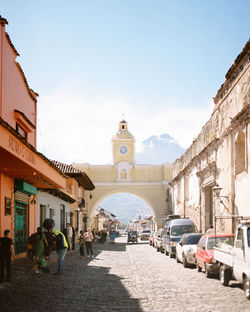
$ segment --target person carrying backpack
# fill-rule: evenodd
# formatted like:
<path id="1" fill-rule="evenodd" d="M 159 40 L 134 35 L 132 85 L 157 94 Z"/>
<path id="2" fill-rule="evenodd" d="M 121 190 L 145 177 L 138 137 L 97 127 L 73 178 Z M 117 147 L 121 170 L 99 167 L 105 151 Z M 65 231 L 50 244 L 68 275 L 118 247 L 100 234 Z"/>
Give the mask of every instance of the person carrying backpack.
<path id="1" fill-rule="evenodd" d="M 58 265 L 57 272 L 53 273 L 56 274 L 63 274 L 64 272 L 64 258 L 67 252 L 68 248 L 68 244 L 66 239 L 63 233 L 58 230 L 54 230 L 54 232 L 56 243 L 56 249 L 58 256 Z"/>

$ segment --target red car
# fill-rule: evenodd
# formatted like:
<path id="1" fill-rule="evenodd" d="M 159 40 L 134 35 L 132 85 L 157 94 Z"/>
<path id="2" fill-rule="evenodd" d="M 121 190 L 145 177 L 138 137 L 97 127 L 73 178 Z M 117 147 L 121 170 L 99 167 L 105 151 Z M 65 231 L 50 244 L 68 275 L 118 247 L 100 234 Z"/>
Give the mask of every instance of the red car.
<path id="1" fill-rule="evenodd" d="M 216 238 L 214 234 L 204 234 L 200 239 L 198 243 L 196 253 L 195 251 L 196 264 L 198 272 L 202 272 L 202 268 L 205 272 L 207 278 L 211 277 L 211 275 L 218 274 L 219 272 L 219 267 L 216 263 L 216 262 L 213 258 L 214 254 L 214 250 L 213 249 L 215 245 L 218 246 L 223 243 L 225 243 L 233 246 L 234 240 L 234 235 L 232 234 L 216 234 Z"/>

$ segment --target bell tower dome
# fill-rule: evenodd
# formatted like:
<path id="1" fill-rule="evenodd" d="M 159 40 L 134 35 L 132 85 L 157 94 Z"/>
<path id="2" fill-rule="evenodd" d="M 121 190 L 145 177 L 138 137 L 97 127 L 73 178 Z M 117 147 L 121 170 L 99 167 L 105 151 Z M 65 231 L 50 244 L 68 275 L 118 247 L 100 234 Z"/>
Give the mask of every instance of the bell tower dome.
<path id="1" fill-rule="evenodd" d="M 113 136 L 112 140 L 113 158 L 113 164 L 117 164 L 121 162 L 126 162 L 130 164 L 133 164 L 135 160 L 135 139 L 133 135 L 128 131 L 128 126 L 127 122 L 123 119 L 124 120 L 120 121 L 119 126 L 117 133 Z"/>

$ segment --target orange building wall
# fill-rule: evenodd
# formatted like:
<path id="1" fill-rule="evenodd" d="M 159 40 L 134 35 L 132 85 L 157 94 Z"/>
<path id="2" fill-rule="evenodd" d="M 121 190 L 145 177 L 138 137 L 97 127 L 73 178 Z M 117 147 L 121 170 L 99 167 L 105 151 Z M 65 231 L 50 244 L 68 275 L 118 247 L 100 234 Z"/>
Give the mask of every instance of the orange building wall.
<path id="1" fill-rule="evenodd" d="M 10 229 L 11 231 L 11 238 L 14 239 L 14 183 L 13 179 L 2 173 L 0 173 L 0 203 L 1 207 L 0 212 L 0 236 L 3 236 L 3 234 L 6 229 Z M 5 215 L 5 197 L 11 198 L 11 215 Z"/>
<path id="2" fill-rule="evenodd" d="M 16 62 L 16 54 L 7 39 L 5 33 L 1 31 L 1 45 L 0 72 L 2 76 L 1 82 L 2 98 L 1 97 L 2 102 L 1 104 L 2 108 L 0 111 L 0 116 L 9 124 L 15 129 L 16 123 L 14 112 L 15 109 L 20 111 L 24 113 L 29 120 L 36 126 L 36 100 L 32 98 L 26 85 L 24 81 L 23 75 L 20 71 Z M 35 147 L 36 147 L 36 129 L 32 129 L 32 132 L 28 133 L 28 137 L 27 141 Z M 0 27 L 3 31 L 3 26 Z"/>

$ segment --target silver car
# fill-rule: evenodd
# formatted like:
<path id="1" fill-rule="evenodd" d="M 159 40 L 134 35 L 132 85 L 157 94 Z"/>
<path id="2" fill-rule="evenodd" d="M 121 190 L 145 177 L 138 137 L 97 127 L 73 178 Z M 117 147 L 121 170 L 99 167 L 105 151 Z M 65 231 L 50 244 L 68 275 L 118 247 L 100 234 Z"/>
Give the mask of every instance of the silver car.
<path id="1" fill-rule="evenodd" d="M 176 261 L 178 262 L 182 262 L 184 267 L 188 267 L 196 265 L 195 264 L 195 254 L 197 247 L 197 245 L 200 239 L 203 234 L 199 233 L 187 233 L 189 234 L 185 234 L 181 237 L 180 242 L 177 243 L 176 250 Z"/>

